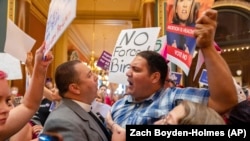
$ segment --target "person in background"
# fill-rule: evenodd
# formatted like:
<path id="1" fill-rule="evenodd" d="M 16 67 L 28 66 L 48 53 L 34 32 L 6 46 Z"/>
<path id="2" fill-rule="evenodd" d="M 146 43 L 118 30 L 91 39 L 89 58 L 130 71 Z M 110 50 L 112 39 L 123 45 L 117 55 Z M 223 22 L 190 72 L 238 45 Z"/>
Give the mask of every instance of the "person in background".
<path id="1" fill-rule="evenodd" d="M 97 96 L 95 100 L 101 103 L 105 103 L 105 95 L 103 91 L 105 91 L 103 89 L 99 89 L 97 92 Z"/>
<path id="2" fill-rule="evenodd" d="M 104 104 L 105 98 L 103 97 L 105 97 L 104 93 L 100 90 L 98 90 L 96 99 L 92 102 L 91 107 L 93 112 L 97 114 L 98 116 L 102 121 L 103 122 L 105 122 L 105 119 L 109 110 L 111 109 L 111 106 L 105 103 Z"/>
<path id="3" fill-rule="evenodd" d="M 172 87 L 176 87 L 176 83 L 172 80 L 170 79 L 166 79 L 165 82 L 165 88 Z"/>
<path id="4" fill-rule="evenodd" d="M 59 94 L 62 98 L 60 105 L 54 110 L 50 113 L 45 123 L 42 133 L 47 132 L 56 132 L 62 135 L 63 139 L 67 141 L 76 141 L 80 140 L 97 141 L 106 141 L 110 140 L 110 135 L 108 131 L 97 117 L 91 110 L 91 105 L 97 96 L 97 89 L 98 79 L 96 75 L 84 64 L 79 60 L 74 60 L 63 63 L 56 68 L 55 75 L 55 82 L 57 87 L 59 91 Z"/>
<path id="5" fill-rule="evenodd" d="M 245 107 L 248 108 L 246 107 L 250 107 L 245 104 L 244 103 L 246 103 L 247 99 L 247 97 L 241 86 L 237 83 L 235 79 L 234 78 L 234 83 L 236 87 L 238 100 L 238 103 L 235 107 L 233 109 L 234 112 L 230 111 L 223 115 L 223 117 L 226 123 L 229 124 L 230 124 L 229 117 L 230 119 L 230 116 L 231 112 L 233 116 L 237 115 L 234 113 L 239 113 L 236 111 L 245 111 L 240 109 L 243 107 L 240 105 L 246 105 Z M 248 112 L 243 112 L 243 114 L 247 113 Z M 238 104 L 240 103 L 242 102 L 243 102 L 243 103 L 241 104 Z M 242 118 L 243 120 L 244 122 L 244 118 Z M 244 102 L 243 101 L 246 101 Z M 239 116 L 240 118 L 240 115 Z"/>
<path id="6" fill-rule="evenodd" d="M 52 78 L 47 78 L 45 82 L 45 87 L 49 89 L 49 90 L 53 90 L 54 88 L 52 80 Z"/>
<path id="7" fill-rule="evenodd" d="M 234 107 L 232 109 L 229 113 L 228 116 L 228 120 L 227 124 L 232 125 L 248 125 L 249 127 L 250 123 L 250 99 L 245 99 L 247 100 L 242 101 L 239 103 Z"/>
<path id="8" fill-rule="evenodd" d="M 127 93 L 123 94 L 114 94 L 113 97 L 114 103 L 125 96 L 126 94 Z"/>
<path id="9" fill-rule="evenodd" d="M 36 52 L 35 58 L 34 73 L 31 78 L 31 82 L 30 85 L 25 93 L 22 103 L 16 107 L 12 109 L 11 100 L 10 89 L 8 85 L 8 81 L 6 79 L 7 75 L 4 71 L 0 71 L 0 110 L 0 140 L 5 140 L 7 139 L 16 133 L 26 125 L 37 110 L 41 101 L 43 93 L 43 88 L 46 76 L 47 70 L 49 65 L 52 61 L 53 60 L 53 56 L 51 52 L 50 52 L 46 55 L 46 59 L 43 59 L 44 54 L 43 53 L 44 47 L 44 43 Z"/>
<path id="10" fill-rule="evenodd" d="M 98 92 L 99 94 L 103 95 L 104 99 L 104 103 L 108 104 L 108 105 L 112 106 L 112 102 L 111 98 L 107 93 L 107 86 L 103 84 L 102 83 L 99 87 Z"/>

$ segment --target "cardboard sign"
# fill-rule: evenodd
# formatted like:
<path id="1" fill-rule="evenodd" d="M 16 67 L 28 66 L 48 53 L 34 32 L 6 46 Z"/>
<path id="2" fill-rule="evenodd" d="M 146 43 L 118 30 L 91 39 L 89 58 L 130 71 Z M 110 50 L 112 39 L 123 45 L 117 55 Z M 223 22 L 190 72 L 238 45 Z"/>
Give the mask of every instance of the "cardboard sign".
<path id="1" fill-rule="evenodd" d="M 1 57 L 0 66 L 0 70 L 2 70 L 6 73 L 7 73 L 8 77 L 7 75 L 7 80 L 11 80 L 22 79 L 22 74 L 20 61 L 14 57 L 7 53 L 0 53 L 0 59 Z"/>
<path id="2" fill-rule="evenodd" d="M 136 54 L 144 50 L 154 50 L 156 42 L 160 29 L 159 27 L 153 27 L 151 28 L 144 28 L 130 29 L 122 30 L 119 36 L 114 49 L 111 60 L 109 70 L 109 82 L 111 82 L 123 84 L 127 85 L 127 78 L 125 74 L 128 68 L 130 63 L 134 58 Z"/>
<path id="3" fill-rule="evenodd" d="M 27 57 L 27 53 L 30 52 L 34 45 L 36 41 L 17 26 L 16 26 L 14 22 L 13 22 L 9 19 L 8 18 L 7 30 L 5 46 L 4 50 L 5 52 L 10 54 L 16 58 L 23 62 L 25 62 Z"/>
<path id="4" fill-rule="evenodd" d="M 215 0 L 192 0 L 188 1 L 172 0 L 168 0 L 167 7 L 166 6 L 167 16 L 166 34 L 167 36 L 167 60 L 168 60 L 174 63 L 182 69 L 187 76 L 188 76 L 191 65 L 196 45 L 196 38 L 193 36 L 195 24 L 196 19 L 200 16 L 202 12 L 211 7 L 214 1 Z M 185 11 L 187 12 L 182 12 Z"/>
<path id="5" fill-rule="evenodd" d="M 182 73 L 175 72 L 171 72 L 169 78 L 175 82 L 175 84 L 180 84 L 182 76 Z"/>
<path id="6" fill-rule="evenodd" d="M 158 38 L 156 42 L 156 44 L 154 50 L 155 51 L 160 54 L 161 54 L 165 59 L 167 55 L 166 44 L 166 35 L 163 36 Z"/>
<path id="7" fill-rule="evenodd" d="M 109 68 L 110 62 L 112 55 L 109 53 L 105 51 L 104 50 L 98 60 L 97 65 L 99 67 L 103 69 L 104 70 L 108 70 Z"/>
<path id="8" fill-rule="evenodd" d="M 206 69 L 203 69 L 199 80 L 199 83 L 201 83 L 207 86 L 208 86 L 208 82 L 207 71 Z"/>
<path id="9" fill-rule="evenodd" d="M 77 1 L 75 0 L 52 0 L 49 7 L 48 17 L 46 26 L 45 39 L 46 44 L 45 45 L 45 50 L 44 54 L 46 55 L 49 51 L 54 45 L 59 38 L 70 24 L 76 16 L 76 5 Z"/>

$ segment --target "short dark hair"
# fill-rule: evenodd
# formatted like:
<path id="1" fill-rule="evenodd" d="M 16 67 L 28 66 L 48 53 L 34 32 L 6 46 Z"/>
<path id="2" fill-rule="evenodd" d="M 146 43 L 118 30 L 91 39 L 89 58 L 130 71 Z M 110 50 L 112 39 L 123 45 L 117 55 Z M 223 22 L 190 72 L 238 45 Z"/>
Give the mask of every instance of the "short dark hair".
<path id="1" fill-rule="evenodd" d="M 99 86 L 99 90 L 101 87 L 106 87 L 106 88 L 108 87 L 104 84 L 102 84 Z"/>
<path id="2" fill-rule="evenodd" d="M 74 60 L 70 61 L 63 63 L 56 68 L 55 75 L 55 82 L 57 87 L 59 91 L 59 95 L 62 97 L 64 97 L 64 95 L 68 90 L 69 85 L 74 82 L 77 82 L 78 78 L 78 74 L 74 67 L 76 64 L 83 63 L 79 60 Z"/>
<path id="3" fill-rule="evenodd" d="M 140 56 L 146 59 L 148 64 L 148 69 L 150 73 L 151 74 L 155 72 L 160 72 L 160 82 L 162 86 L 165 84 L 165 80 L 168 72 L 168 67 L 167 62 L 163 56 L 162 56 L 158 53 L 154 51 L 150 51 L 146 50 L 148 51 L 142 51 L 137 54 L 137 56 Z"/>

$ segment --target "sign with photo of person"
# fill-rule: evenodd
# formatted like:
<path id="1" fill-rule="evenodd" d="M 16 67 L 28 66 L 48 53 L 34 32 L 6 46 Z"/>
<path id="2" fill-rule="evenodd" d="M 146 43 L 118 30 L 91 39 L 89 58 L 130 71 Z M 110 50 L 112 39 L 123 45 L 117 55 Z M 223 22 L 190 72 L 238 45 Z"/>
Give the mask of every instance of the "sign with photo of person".
<path id="1" fill-rule="evenodd" d="M 196 40 L 194 36 L 193 35 L 194 32 L 195 22 L 201 13 L 207 9 L 212 7 L 214 0 L 168 0 L 167 7 L 166 6 L 167 16 L 166 32 L 167 38 L 167 60 L 168 60 L 174 63 L 182 69 L 187 76 L 188 76 L 191 65 L 196 45 Z"/>

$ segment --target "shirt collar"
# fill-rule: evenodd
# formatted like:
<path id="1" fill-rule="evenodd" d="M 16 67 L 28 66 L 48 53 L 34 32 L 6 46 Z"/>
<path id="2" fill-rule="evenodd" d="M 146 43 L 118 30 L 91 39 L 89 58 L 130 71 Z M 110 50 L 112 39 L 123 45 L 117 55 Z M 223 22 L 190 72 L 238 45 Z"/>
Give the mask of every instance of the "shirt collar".
<path id="1" fill-rule="evenodd" d="M 75 100 L 72 100 L 75 102 L 87 112 L 90 112 L 91 110 L 91 105 Z"/>
<path id="2" fill-rule="evenodd" d="M 163 89 L 160 89 L 157 91 L 149 97 L 146 99 L 139 102 L 134 101 L 133 97 L 130 95 L 127 96 L 127 99 L 125 103 L 127 104 L 130 103 L 140 103 L 147 102 L 151 103 L 152 102 L 156 99 L 157 99 L 157 98 L 160 94 Z"/>

